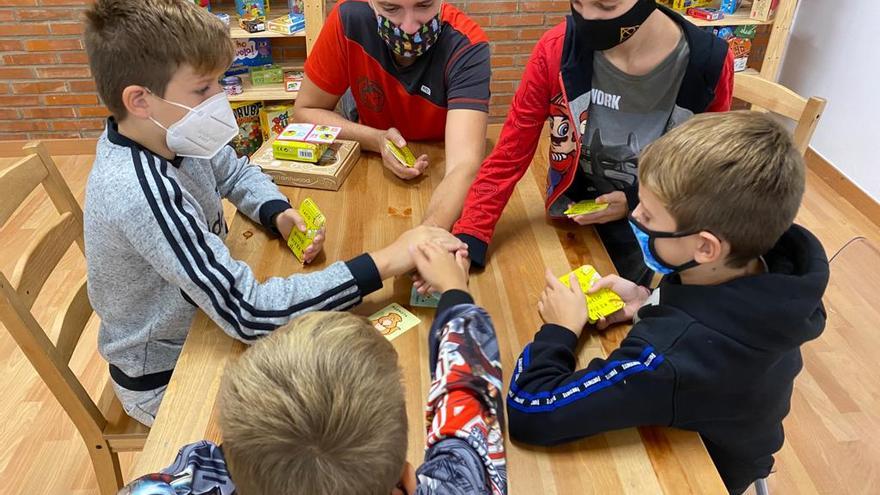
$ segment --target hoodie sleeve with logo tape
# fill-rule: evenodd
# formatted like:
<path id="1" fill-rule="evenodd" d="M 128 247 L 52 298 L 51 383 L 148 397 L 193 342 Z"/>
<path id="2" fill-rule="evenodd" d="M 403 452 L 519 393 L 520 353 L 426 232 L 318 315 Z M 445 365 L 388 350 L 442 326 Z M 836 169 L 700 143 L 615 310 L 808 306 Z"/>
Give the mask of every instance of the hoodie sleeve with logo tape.
<path id="1" fill-rule="evenodd" d="M 829 277 L 828 261 L 820 242 L 804 228 L 793 225 L 764 257 L 769 272 L 739 278 L 714 286 L 683 285 L 676 276 L 664 278 L 659 287 L 659 304 L 640 308 L 638 321 L 621 344 L 605 359 L 595 358 L 583 369 L 577 369 L 575 333 L 559 326 L 545 325 L 522 353 L 515 366 L 507 399 L 510 434 L 513 440 L 540 445 L 553 445 L 612 430 L 645 425 L 671 426 L 699 433 L 729 491 L 739 493 L 757 479 L 768 475 L 773 465 L 773 454 L 782 447 L 784 439 L 782 421 L 789 412 L 794 380 L 803 365 L 799 346 L 821 335 L 827 317 L 821 300 Z"/>

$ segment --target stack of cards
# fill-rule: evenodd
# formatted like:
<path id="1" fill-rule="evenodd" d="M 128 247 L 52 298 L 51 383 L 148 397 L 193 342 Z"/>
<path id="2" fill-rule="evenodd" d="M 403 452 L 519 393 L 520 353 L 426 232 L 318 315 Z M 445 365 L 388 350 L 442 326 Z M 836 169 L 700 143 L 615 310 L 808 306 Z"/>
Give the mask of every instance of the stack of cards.
<path id="1" fill-rule="evenodd" d="M 379 311 L 368 317 L 372 325 L 384 336 L 390 341 L 401 335 L 406 331 L 414 327 L 420 323 L 420 319 L 408 311 L 397 303 L 392 303 Z"/>
<path id="2" fill-rule="evenodd" d="M 414 286 L 411 290 L 410 305 L 416 307 L 437 308 L 439 303 L 439 294 L 435 294 L 423 295 L 419 294 Z"/>
<path id="3" fill-rule="evenodd" d="M 571 205 L 564 213 L 567 216 L 574 216 L 598 212 L 607 209 L 609 205 L 606 203 L 597 204 L 595 200 L 584 200 Z"/>
<path id="4" fill-rule="evenodd" d="M 389 140 L 386 140 L 386 147 L 397 159 L 400 163 L 407 167 L 411 168 L 414 166 L 416 159 L 412 152 L 408 146 L 399 147 Z"/>
<path id="5" fill-rule="evenodd" d="M 324 226 L 326 219 L 314 201 L 310 198 L 306 198 L 299 206 L 299 212 L 306 224 L 307 229 L 306 232 L 301 232 L 295 225 L 292 230 L 288 239 L 288 246 L 300 262 L 304 262 L 303 253 L 310 244 L 320 229 Z"/>
<path id="6" fill-rule="evenodd" d="M 591 324 L 596 322 L 601 318 L 606 317 L 623 308 L 625 304 L 621 298 L 615 293 L 609 289 L 602 289 L 594 294 L 586 294 L 594 283 L 601 278 L 597 271 L 590 265 L 584 265 L 574 271 L 559 278 L 559 279 L 566 287 L 570 287 L 569 280 L 569 276 L 574 273 L 586 297 L 588 308 L 588 319 Z"/>

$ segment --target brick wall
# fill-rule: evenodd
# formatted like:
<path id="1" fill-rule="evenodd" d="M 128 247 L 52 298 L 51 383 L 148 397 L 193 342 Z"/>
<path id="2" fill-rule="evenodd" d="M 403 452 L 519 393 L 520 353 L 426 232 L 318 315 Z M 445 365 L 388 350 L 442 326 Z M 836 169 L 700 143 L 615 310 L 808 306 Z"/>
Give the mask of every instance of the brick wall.
<path id="1" fill-rule="evenodd" d="M 0 140 L 15 139 L 93 137 L 100 133 L 107 111 L 100 105 L 89 71 L 81 39 L 82 29 L 81 12 L 90 0 L 0 0 Z M 492 43 L 493 66 L 491 117 L 494 122 L 502 121 L 533 46 L 545 30 L 559 22 L 569 10 L 569 2 L 564 0 L 460 0 L 451 2 L 469 14 L 485 29 Z M 302 56 L 304 47 L 300 38 L 273 42 L 274 55 L 282 61 Z"/>
<path id="2" fill-rule="evenodd" d="M 0 139 L 69 138 L 95 135 L 100 132 L 107 112 L 99 103 L 87 64 L 87 59 L 82 47 L 80 13 L 88 0 L 1 0 L 0 5 L 0 119 Z"/>

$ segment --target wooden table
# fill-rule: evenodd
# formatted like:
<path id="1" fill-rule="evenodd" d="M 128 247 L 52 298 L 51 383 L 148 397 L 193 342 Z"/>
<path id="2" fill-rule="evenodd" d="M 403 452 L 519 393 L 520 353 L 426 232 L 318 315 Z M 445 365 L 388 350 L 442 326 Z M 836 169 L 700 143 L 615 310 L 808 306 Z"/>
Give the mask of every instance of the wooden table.
<path id="1" fill-rule="evenodd" d="M 615 431 L 556 448 L 538 448 L 506 442 L 510 494 L 651 493 L 727 493 L 699 437 L 693 433 L 665 428 L 644 428 Z M 493 319 L 498 336 L 506 384 L 519 353 L 542 324 L 535 305 L 544 286 L 544 266 L 561 275 L 582 264 L 591 263 L 603 274 L 614 269 L 593 229 L 554 224 L 545 219 L 543 204 L 547 150 L 543 142 L 534 164 L 518 186 L 499 222 L 488 268 L 471 276 L 470 287 L 476 302 L 487 309 Z M 415 145 L 416 156 L 424 151 L 433 157 L 426 177 L 419 181 L 403 182 L 384 170 L 376 154 L 365 153 L 339 192 L 283 188 L 293 204 L 310 195 L 327 216 L 328 233 L 323 255 L 311 266 L 303 268 L 280 241 L 268 239 L 262 228 L 239 214 L 232 221 L 227 243 L 234 257 L 247 262 L 261 279 L 320 269 L 333 261 L 349 259 L 365 251 L 378 249 L 420 222 L 434 186 L 441 180 L 444 167 L 442 148 L 434 145 Z M 144 450 L 131 472 L 132 477 L 159 470 L 173 461 L 179 446 L 202 439 L 220 441 L 216 399 L 223 368 L 246 348 L 223 333 L 200 311 L 195 319 Z M 424 438 L 424 403 L 429 384 L 427 336 L 434 310 L 411 308 L 423 323 L 393 341 L 403 370 L 410 428 L 408 460 L 416 466 L 422 462 Z M 408 306 L 411 283 L 407 277 L 386 281 L 383 289 L 367 297 L 355 312 L 366 316 L 394 301 Z M 585 338 L 577 356 L 581 365 L 614 349 L 629 329 L 621 326 L 601 336 Z"/>

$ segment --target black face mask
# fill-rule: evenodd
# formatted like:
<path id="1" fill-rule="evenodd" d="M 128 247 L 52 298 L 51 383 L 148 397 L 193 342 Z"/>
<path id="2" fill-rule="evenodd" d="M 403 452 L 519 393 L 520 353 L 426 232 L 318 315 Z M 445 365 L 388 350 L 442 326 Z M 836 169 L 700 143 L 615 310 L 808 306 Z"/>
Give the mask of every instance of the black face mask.
<path id="1" fill-rule="evenodd" d="M 656 0 L 637 0 L 636 4 L 627 12 L 616 18 L 599 20 L 586 20 L 572 6 L 571 10 L 576 32 L 576 42 L 585 48 L 596 51 L 608 50 L 628 40 L 638 29 L 645 20 L 656 10 Z"/>

